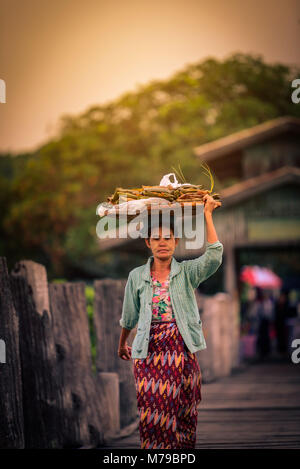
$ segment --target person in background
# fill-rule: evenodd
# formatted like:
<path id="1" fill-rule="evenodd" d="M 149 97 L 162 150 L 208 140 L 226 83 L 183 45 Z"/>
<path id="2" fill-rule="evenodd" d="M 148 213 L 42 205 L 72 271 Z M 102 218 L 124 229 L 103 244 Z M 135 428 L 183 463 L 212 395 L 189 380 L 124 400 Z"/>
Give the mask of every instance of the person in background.
<path id="1" fill-rule="evenodd" d="M 256 299 L 254 305 L 255 314 L 257 318 L 258 322 L 257 338 L 256 347 L 258 356 L 260 360 L 264 360 L 268 355 L 269 357 L 271 351 L 270 330 L 270 325 L 273 320 L 274 316 L 274 306 L 268 292 L 264 292 L 260 287 L 256 287 Z"/>
<path id="2" fill-rule="evenodd" d="M 241 324 L 244 329 L 247 324 L 247 319 L 249 307 L 250 306 L 249 295 L 250 286 L 247 282 L 243 282 L 241 286 L 240 301 L 240 308 Z"/>
<path id="3" fill-rule="evenodd" d="M 281 290 L 280 294 L 275 305 L 275 324 L 276 336 L 277 350 L 280 355 L 285 355 L 287 351 L 287 337 L 286 324 L 286 320 L 288 316 L 288 296 L 286 290 Z"/>

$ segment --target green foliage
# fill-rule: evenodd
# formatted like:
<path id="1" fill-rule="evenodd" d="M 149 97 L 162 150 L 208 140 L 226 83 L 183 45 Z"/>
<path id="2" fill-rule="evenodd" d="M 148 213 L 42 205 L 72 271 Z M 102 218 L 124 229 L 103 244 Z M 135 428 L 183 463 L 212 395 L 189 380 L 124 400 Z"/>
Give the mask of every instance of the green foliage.
<path id="1" fill-rule="evenodd" d="M 57 284 L 61 284 L 67 282 L 67 279 L 63 278 L 55 278 L 57 279 L 53 279 L 52 282 L 53 283 Z"/>
<path id="2" fill-rule="evenodd" d="M 209 182 L 193 152 L 194 147 L 282 115 L 300 116 L 300 108 L 291 102 L 291 81 L 300 75 L 300 70 L 280 64 L 266 64 L 260 56 L 235 54 L 223 61 L 212 58 L 188 66 L 176 73 L 168 80 L 154 80 L 135 91 L 122 94 L 119 98 L 107 104 L 93 106 L 77 116 L 65 115 L 61 117 L 58 135 L 33 153 L 19 156 L 5 155 L 0 158 L 0 202 L 3 207 L 0 235 L 0 255 L 6 255 L 12 263 L 23 257 L 43 262 L 47 267 L 49 278 L 79 275 L 109 275 L 115 272 L 114 260 L 99 254 L 96 227 L 98 219 L 95 212 L 98 204 L 112 194 L 117 186 L 132 188 L 147 185 L 158 184 L 162 176 L 179 163 L 187 181 L 209 187 Z M 220 183 L 214 173 L 215 191 L 221 190 Z"/>

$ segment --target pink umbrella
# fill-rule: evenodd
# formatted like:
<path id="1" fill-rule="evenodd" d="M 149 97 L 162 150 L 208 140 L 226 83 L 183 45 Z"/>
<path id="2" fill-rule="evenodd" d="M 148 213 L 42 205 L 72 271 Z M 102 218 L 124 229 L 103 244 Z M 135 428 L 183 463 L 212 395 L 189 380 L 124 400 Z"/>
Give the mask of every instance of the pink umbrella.
<path id="1" fill-rule="evenodd" d="M 281 288 L 282 284 L 282 280 L 271 270 L 267 268 L 262 267 L 256 266 L 244 266 L 240 274 L 240 280 L 248 283 L 253 286 L 257 286 L 262 288 L 266 288 L 273 289 Z"/>

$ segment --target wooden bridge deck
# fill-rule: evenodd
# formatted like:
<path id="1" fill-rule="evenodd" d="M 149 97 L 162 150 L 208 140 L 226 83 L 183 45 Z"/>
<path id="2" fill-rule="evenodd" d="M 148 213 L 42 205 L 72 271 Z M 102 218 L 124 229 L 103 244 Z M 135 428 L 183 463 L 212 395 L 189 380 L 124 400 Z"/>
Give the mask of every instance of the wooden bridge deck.
<path id="1" fill-rule="evenodd" d="M 240 372 L 211 383 L 203 383 L 202 388 L 202 401 L 198 408 L 198 419 L 196 448 L 300 448 L 300 364 L 295 364 L 291 362 L 274 360 L 266 363 L 251 364 Z M 138 427 L 131 435 L 110 442 L 104 449 L 121 448 L 140 448 Z"/>

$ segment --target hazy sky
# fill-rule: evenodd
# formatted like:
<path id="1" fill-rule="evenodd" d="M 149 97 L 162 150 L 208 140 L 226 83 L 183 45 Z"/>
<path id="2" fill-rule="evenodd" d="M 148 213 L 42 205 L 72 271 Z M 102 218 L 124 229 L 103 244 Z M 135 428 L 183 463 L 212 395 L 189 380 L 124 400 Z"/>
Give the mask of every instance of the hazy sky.
<path id="1" fill-rule="evenodd" d="M 146 83 L 152 79 L 166 79 L 186 64 L 199 61 L 209 56 L 222 59 L 234 52 L 259 53 L 269 62 L 300 63 L 300 0 L 211 0 L 0 0 L 0 78 L 5 80 L 7 89 L 5 104 L 0 104 L 0 151 L 21 151 L 32 150 L 54 135 L 59 117 L 65 113 L 79 113 L 93 105 L 110 101 L 125 91 L 136 89 L 137 85 Z"/>

